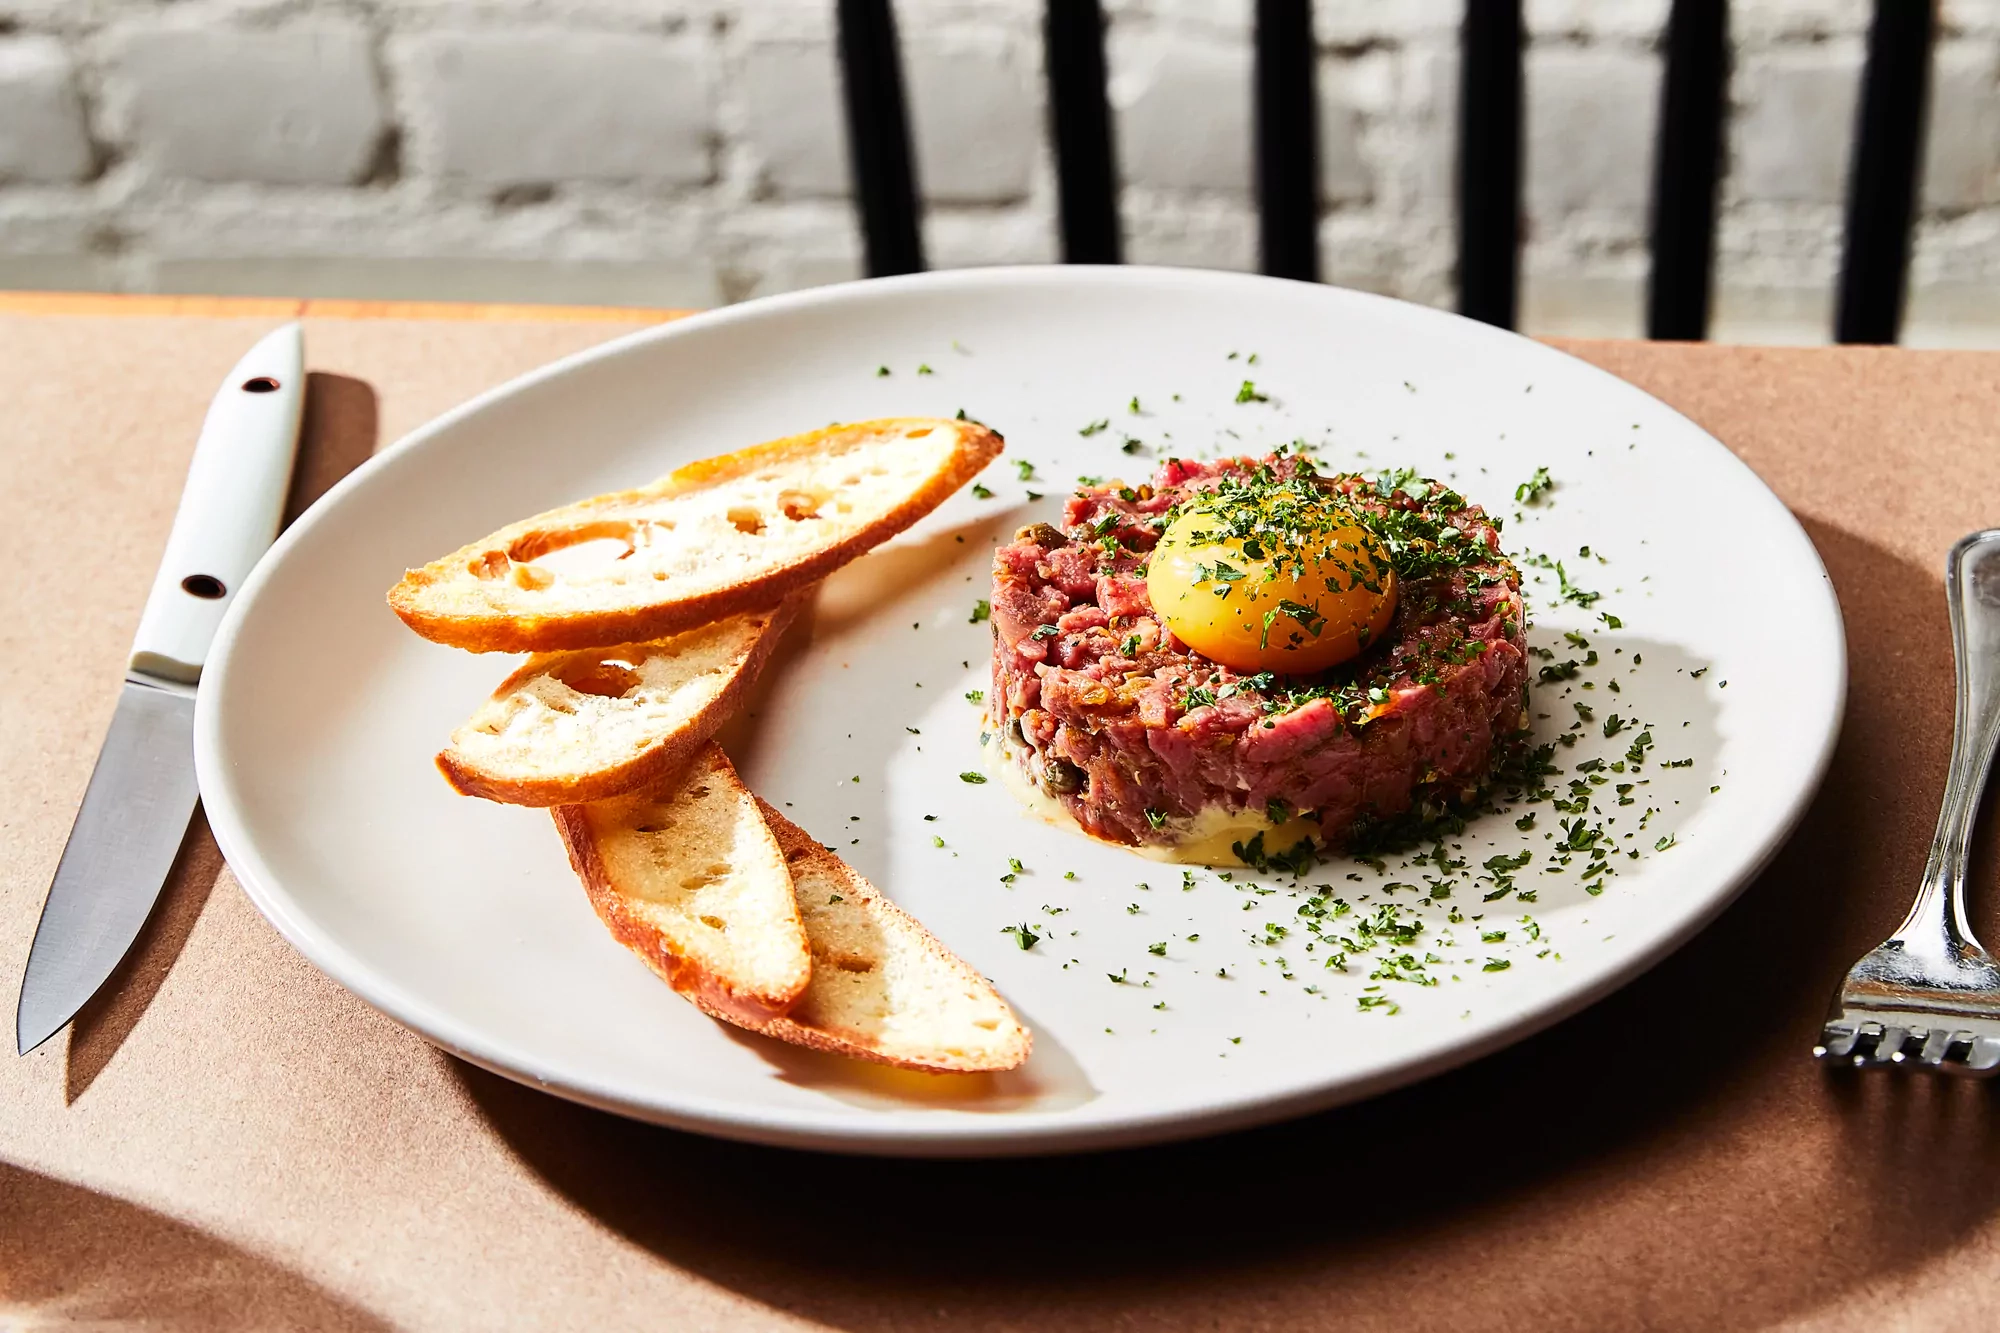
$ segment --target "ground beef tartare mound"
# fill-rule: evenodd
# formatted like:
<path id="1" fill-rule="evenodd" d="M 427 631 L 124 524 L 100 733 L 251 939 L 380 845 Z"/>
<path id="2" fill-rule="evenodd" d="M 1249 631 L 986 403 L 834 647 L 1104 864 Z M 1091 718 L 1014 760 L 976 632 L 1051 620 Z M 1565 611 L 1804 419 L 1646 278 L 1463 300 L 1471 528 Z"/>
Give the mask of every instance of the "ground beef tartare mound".
<path id="1" fill-rule="evenodd" d="M 1282 453 L 1263 459 L 1169 460 L 1147 485 L 1105 484 L 1078 489 L 1066 503 L 1062 529 L 1042 522 L 1022 529 L 995 554 L 991 608 L 994 654 L 986 724 L 1012 787 L 1040 805 L 1053 801 L 1093 836 L 1146 849 L 1198 851 L 1204 830 L 1273 834 L 1235 852 L 1248 861 L 1309 835 L 1321 846 L 1345 846 L 1358 829 L 1430 806 L 1449 806 L 1475 797 L 1496 757 L 1526 726 L 1525 616 L 1517 569 L 1502 551 L 1495 521 L 1441 483 L 1317 474 L 1305 458 Z M 1359 657 L 1313 676 L 1243 675 L 1199 655 L 1174 636 L 1155 613 L 1145 575 L 1148 558 L 1177 505 L 1228 481 L 1310 478 L 1372 532 L 1393 560 L 1401 593 L 1388 631 Z M 1189 859 L 1228 860 L 1212 848 Z"/>

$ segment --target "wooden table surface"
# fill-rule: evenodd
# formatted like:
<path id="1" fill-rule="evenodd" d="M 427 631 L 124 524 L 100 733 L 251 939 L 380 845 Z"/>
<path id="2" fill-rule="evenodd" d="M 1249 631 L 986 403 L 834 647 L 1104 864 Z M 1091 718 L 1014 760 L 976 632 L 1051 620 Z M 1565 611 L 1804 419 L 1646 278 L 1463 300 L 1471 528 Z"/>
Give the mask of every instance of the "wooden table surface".
<path id="1" fill-rule="evenodd" d="M 1675 956 L 1574 1020 L 1467 1068 L 1361 1105 L 1253 1132 L 1161 1149 L 1036 1162 L 874 1162 L 718 1143 L 585 1110 L 466 1066 L 393 1025 L 304 963 L 249 906 L 199 824 L 125 975 L 70 1030 L 24 1060 L 0 1056 L 0 1328 L 72 1321 L 194 1328 L 1236 1329 L 1975 1329 L 2000 1325 L 2000 1110 L 1988 1085 L 1825 1074 L 1806 1056 L 1831 988 L 1848 962 L 1895 924 L 1919 873 L 1943 780 L 1951 717 L 1951 669 L 1940 565 L 1956 536 L 2000 521 L 2000 354 L 1600 343 L 1567 347 L 1673 403 L 1733 447 L 1793 507 L 1827 563 L 1847 616 L 1852 686 L 1845 728 L 1828 782 L 1785 852 L 1719 921 Z M 300 503 L 369 452 L 482 388 L 666 314 L 0 295 L 0 868 L 0 1000 L 15 994 L 43 894 L 83 791 L 209 392 L 243 349 L 278 320 L 304 314 L 311 369 Z M 1990 838 L 1976 882 L 1992 884 Z"/>

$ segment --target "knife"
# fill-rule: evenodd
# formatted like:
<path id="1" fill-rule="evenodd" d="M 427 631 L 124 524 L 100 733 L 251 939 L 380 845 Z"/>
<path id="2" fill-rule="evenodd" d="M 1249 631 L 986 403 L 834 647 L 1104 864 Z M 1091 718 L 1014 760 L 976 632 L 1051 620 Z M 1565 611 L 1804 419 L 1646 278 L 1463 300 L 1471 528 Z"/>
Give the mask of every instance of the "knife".
<path id="1" fill-rule="evenodd" d="M 234 367 L 210 404 L 192 459 L 181 501 L 132 647 L 122 693 L 44 905 L 25 970 L 17 1010 L 17 1046 L 23 1056 L 60 1030 L 114 972 L 147 921 L 180 848 L 198 799 L 192 745 L 195 696 L 208 646 L 236 590 L 277 535 L 296 452 L 305 390 L 302 328 L 293 322 L 265 336 Z"/>

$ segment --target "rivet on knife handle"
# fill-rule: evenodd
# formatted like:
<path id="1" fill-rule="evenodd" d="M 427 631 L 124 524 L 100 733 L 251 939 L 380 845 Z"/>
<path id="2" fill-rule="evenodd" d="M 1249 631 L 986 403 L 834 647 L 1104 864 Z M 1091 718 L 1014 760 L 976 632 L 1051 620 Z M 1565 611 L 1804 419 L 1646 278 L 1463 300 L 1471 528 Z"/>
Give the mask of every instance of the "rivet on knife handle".
<path id="1" fill-rule="evenodd" d="M 241 359 L 213 398 L 194 452 L 180 506 L 133 645 L 129 668 L 144 675 L 189 684 L 197 683 L 210 642 L 237 588 L 272 542 L 280 522 L 292 467 L 305 387 L 302 332 L 297 322 L 269 333 Z"/>

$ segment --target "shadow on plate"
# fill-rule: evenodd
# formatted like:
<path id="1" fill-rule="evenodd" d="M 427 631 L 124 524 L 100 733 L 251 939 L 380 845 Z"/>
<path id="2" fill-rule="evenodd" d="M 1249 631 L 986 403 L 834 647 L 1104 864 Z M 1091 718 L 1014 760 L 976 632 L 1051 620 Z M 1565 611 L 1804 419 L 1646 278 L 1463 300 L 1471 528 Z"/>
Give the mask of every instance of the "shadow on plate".
<path id="1" fill-rule="evenodd" d="M 0 1162 L 0 1328 L 73 1327 L 219 1331 L 287 1328 L 370 1333 L 391 1327 L 293 1271 L 148 1208 Z"/>
<path id="2" fill-rule="evenodd" d="M 1762 1327 L 1815 1309 L 1862 1285 L 1909 1277 L 2000 1215 L 2000 1110 L 1986 1085 L 1859 1077 L 1821 1070 L 1808 1056 L 1832 988 L 1848 963 L 1896 923 L 1920 871 L 1942 786 L 1952 707 L 1950 648 L 1939 578 L 1840 530 L 1807 523 L 1841 595 L 1852 644 L 1850 706 L 1829 781 L 1775 862 L 1711 928 L 1645 975 L 1563 1024 L 1470 1066 L 1360 1104 L 1265 1129 L 1162 1148 L 1033 1161 L 872 1161 L 711 1142 L 572 1105 L 460 1065 L 469 1093 L 523 1160 L 564 1196 L 665 1261 L 796 1316 L 848 1329 L 1216 1325 L 1375 1328 Z"/>
<path id="3" fill-rule="evenodd" d="M 934 1109 L 992 1114 L 1030 1108 L 1039 1111 L 1064 1111 L 1093 1101 L 1099 1094 L 1076 1059 L 1028 1014 L 1021 1015 L 1036 1035 L 1030 1060 L 1019 1069 L 995 1074 L 929 1074 L 869 1063 L 787 1044 L 723 1025 L 725 1035 L 751 1049 L 773 1067 L 779 1079 L 849 1105 L 876 1110 Z"/>

